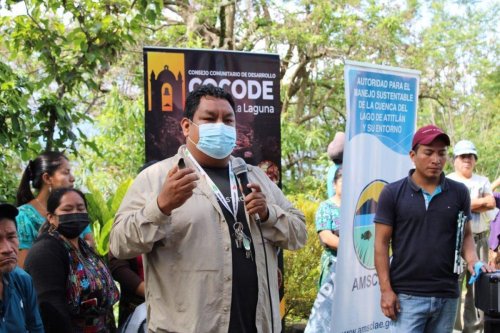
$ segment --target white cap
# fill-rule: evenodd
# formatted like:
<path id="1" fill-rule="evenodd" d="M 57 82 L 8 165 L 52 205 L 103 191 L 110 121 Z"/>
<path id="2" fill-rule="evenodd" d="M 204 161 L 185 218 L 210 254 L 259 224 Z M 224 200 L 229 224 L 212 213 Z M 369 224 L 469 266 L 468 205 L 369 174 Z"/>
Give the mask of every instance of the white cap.
<path id="1" fill-rule="evenodd" d="M 455 157 L 458 156 L 468 154 L 474 154 L 477 161 L 477 151 L 475 146 L 471 141 L 465 140 L 461 140 L 455 144 L 453 151 Z"/>

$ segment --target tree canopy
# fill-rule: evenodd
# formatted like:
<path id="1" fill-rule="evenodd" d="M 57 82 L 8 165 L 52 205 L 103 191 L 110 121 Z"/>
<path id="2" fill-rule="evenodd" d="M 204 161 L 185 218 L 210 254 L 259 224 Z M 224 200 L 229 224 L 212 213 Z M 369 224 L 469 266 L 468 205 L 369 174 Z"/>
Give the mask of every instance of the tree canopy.
<path id="1" fill-rule="evenodd" d="M 498 3 L 471 1 L 369 1 L 363 0 L 319 1 L 174 1 L 162 0 L 74 1 L 8 0 L 3 2 L 0 20 L 0 140 L 2 151 L 0 158 L 0 199 L 12 199 L 24 164 L 44 149 L 65 149 L 77 162 L 75 168 L 80 184 L 91 176 L 103 191 L 112 191 L 119 181 L 135 174 L 144 159 L 144 125 L 142 119 L 142 46 L 189 47 L 279 53 L 281 60 L 282 137 L 283 182 L 286 193 L 306 193 L 312 200 L 324 197 L 325 170 L 328 163 L 326 147 L 337 131 L 344 130 L 346 121 L 343 81 L 343 64 L 346 59 L 421 70 L 418 124 L 434 123 L 444 128 L 454 143 L 465 138 L 475 141 L 480 153 L 478 172 L 493 178 L 498 177 L 499 85 Z"/>

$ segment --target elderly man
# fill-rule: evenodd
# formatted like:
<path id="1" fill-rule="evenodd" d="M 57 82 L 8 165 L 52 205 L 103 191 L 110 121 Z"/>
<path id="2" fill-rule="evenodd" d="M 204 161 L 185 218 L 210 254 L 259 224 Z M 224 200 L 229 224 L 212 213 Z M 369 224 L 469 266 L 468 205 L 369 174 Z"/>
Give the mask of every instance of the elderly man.
<path id="1" fill-rule="evenodd" d="M 488 238 L 489 224 L 494 214 L 491 218 L 487 212 L 495 208 L 495 201 L 489 180 L 488 178 L 474 173 L 474 169 L 477 162 L 478 156 L 475 145 L 471 141 L 465 140 L 461 140 L 455 144 L 453 151 L 454 159 L 454 172 L 446 176 L 454 180 L 462 183 L 468 188 L 471 201 L 472 223 L 471 227 L 476 247 L 476 252 L 480 260 L 488 261 Z M 483 312 L 475 308 L 474 297 L 474 290 L 473 285 L 467 284 L 467 289 L 463 306 L 463 311 L 461 311 L 462 299 L 460 298 L 455 328 L 465 333 L 480 332 L 483 328 Z M 464 271 L 459 278 L 461 288 L 463 284 L 461 281 L 470 279 L 470 272 Z M 463 317 L 463 328 L 460 322 Z"/>
<path id="2" fill-rule="evenodd" d="M 297 249 L 305 245 L 306 235 L 304 215 L 287 200 L 281 191 L 259 168 L 248 166 L 248 188 L 239 187 L 232 164 L 238 162 L 230 155 L 236 142 L 235 106 L 232 97 L 222 89 L 207 84 L 188 94 L 181 126 L 186 142 L 175 156 L 159 162 L 140 173 L 126 195 L 117 213 L 110 238 L 110 250 L 116 257 L 125 259 L 144 254 L 146 297 L 149 331 L 194 333 L 211 332 L 281 332 L 280 323 L 276 248 Z"/>
<path id="3" fill-rule="evenodd" d="M 460 253 L 467 261 L 469 271 L 474 273 L 474 269 L 490 272 L 492 268 L 478 260 L 470 225 L 470 198 L 467 189 L 463 184 L 446 178 L 443 172 L 450 139 L 441 129 L 433 125 L 421 127 L 414 135 L 409 155 L 415 166 L 405 178 L 387 185 L 380 195 L 375 219 L 375 264 L 379 279 L 381 294 L 381 307 L 384 315 L 392 320 L 391 331 L 395 333 L 407 332 L 418 333 L 452 333 L 459 296 L 458 276 L 455 263 Z M 457 237 L 463 233 L 463 246 L 457 246 Z M 392 249 L 392 262 L 389 258 L 389 244 Z"/>
<path id="4" fill-rule="evenodd" d="M 36 296 L 31 277 L 25 272 L 21 268 L 17 267 L 17 259 L 19 242 L 17 236 L 17 232 L 15 220 L 18 213 L 17 208 L 9 204 L 0 204 L 0 293 L 1 297 L 0 304 L 0 332 L 43 332 L 43 326 L 38 307 Z"/>

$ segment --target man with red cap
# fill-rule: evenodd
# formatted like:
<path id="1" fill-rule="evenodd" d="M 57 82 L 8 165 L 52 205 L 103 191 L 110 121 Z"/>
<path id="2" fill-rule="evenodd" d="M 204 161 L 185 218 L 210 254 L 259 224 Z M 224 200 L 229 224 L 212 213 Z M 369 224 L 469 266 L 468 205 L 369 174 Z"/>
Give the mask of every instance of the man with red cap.
<path id="1" fill-rule="evenodd" d="M 446 178 L 443 171 L 446 162 L 447 148 L 450 144 L 450 139 L 441 129 L 433 125 L 427 125 L 417 130 L 413 138 L 411 150 L 409 154 L 415 168 L 410 171 L 408 176 L 385 187 L 380 195 L 375 219 L 375 264 L 378 275 L 381 292 L 381 308 L 385 316 L 392 319 L 391 332 L 452 333 L 459 296 L 458 278 L 460 255 L 468 262 L 468 269 L 474 277 L 481 272 L 491 272 L 493 269 L 478 260 L 469 222 L 471 218 L 469 192 L 463 184 Z M 392 261 L 389 257 L 389 245 L 392 249 Z"/>

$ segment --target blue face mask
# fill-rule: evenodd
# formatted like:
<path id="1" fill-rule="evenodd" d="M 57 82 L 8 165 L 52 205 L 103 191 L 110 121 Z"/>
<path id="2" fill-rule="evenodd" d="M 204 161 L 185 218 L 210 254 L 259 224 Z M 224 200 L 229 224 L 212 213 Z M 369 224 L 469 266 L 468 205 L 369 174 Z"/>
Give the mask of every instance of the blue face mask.
<path id="1" fill-rule="evenodd" d="M 218 159 L 223 159 L 230 155 L 236 144 L 236 131 L 235 127 L 229 126 L 222 123 L 206 123 L 198 125 L 193 122 L 192 123 L 199 127 L 199 139 L 196 146 L 200 151 L 213 158 Z M 193 143 L 193 141 L 189 138 Z"/>

